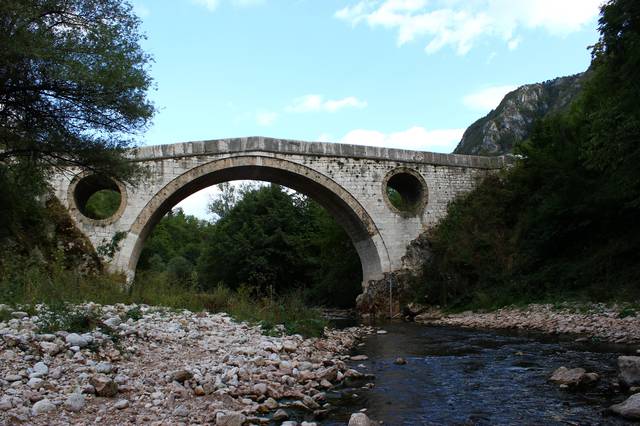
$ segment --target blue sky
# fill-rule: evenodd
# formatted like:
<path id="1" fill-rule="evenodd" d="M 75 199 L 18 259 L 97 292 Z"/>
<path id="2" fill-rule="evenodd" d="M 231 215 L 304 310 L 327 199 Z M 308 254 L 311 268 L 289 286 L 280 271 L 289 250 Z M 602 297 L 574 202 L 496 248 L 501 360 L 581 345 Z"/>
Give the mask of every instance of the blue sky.
<path id="1" fill-rule="evenodd" d="M 591 60 L 587 47 L 597 41 L 598 0 L 290 0 L 137 0 L 133 3 L 147 37 L 142 46 L 155 58 L 150 71 L 157 88 L 150 94 L 159 111 L 144 139 L 145 145 L 255 135 L 308 140 L 353 143 L 451 153 L 467 126 L 496 106 L 505 93 L 520 85 L 584 71 Z M 208 191 L 180 204 L 189 212 L 203 217 Z"/>

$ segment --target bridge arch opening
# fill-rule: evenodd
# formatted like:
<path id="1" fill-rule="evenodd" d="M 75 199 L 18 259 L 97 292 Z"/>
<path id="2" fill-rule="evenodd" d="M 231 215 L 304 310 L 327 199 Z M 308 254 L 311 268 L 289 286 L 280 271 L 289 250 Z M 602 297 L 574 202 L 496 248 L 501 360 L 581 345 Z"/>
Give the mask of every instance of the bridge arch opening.
<path id="1" fill-rule="evenodd" d="M 146 205 L 133 223 L 128 237 L 130 248 L 121 251 L 121 255 L 128 256 L 128 270 L 131 276 L 135 271 L 145 241 L 156 224 L 179 202 L 198 191 L 223 182 L 242 180 L 254 180 L 270 182 L 290 188 L 313 199 L 327 211 L 345 231 L 351 240 L 358 254 L 362 268 L 363 282 L 382 277 L 381 239 L 373 221 L 353 196 L 331 179 L 305 166 L 277 158 L 256 155 L 252 156 L 243 155 L 214 161 L 194 168 L 177 177 L 158 192 Z"/>
<path id="2" fill-rule="evenodd" d="M 79 174 L 75 177 L 69 186 L 68 193 L 68 198 L 72 211 L 80 221 L 96 225 L 106 225 L 120 218 L 126 206 L 127 196 L 125 186 L 121 183 L 107 176 L 96 174 L 89 172 Z"/>

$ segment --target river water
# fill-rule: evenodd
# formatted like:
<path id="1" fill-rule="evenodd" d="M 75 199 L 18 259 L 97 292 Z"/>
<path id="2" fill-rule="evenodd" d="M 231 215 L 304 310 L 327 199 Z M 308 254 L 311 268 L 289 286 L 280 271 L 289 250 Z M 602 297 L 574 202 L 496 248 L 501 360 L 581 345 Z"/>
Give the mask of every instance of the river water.
<path id="1" fill-rule="evenodd" d="M 323 425 L 344 425 L 352 413 L 364 408 L 371 419 L 382 421 L 387 425 L 439 425 L 443 424 L 478 425 L 526 424 L 549 425 L 629 424 L 618 418 L 605 415 L 604 409 L 610 405 L 624 400 L 626 396 L 615 391 L 610 382 L 616 375 L 616 357 L 622 353 L 630 353 L 630 347 L 598 345 L 591 343 L 577 343 L 572 340 L 562 341 L 548 337 L 444 327 L 433 327 L 409 323 L 389 323 L 382 326 L 389 333 L 369 336 L 354 353 L 367 355 L 370 359 L 360 362 L 352 362 L 353 367 L 364 373 L 375 374 L 375 379 L 357 383 L 329 394 L 329 400 L 334 406 L 330 418 L 322 421 Z M 582 367 L 589 371 L 595 371 L 603 377 L 598 386 L 587 391 L 573 392 L 562 390 L 547 381 L 552 372 L 562 365 L 569 367 Z M 395 365 L 394 360 L 398 357 L 406 358 L 407 365 Z M 369 390 L 362 387 L 369 381 L 376 385 Z"/>

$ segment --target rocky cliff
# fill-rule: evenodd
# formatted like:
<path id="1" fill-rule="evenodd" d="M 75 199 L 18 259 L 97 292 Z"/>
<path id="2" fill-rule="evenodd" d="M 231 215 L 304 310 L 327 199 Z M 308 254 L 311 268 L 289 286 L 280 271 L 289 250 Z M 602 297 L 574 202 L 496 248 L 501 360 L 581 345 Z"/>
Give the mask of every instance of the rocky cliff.
<path id="1" fill-rule="evenodd" d="M 575 99 L 581 88 L 586 73 L 581 73 L 575 75 L 558 78 L 540 83 L 525 85 L 505 95 L 497 108 L 468 127 L 454 152 L 458 154 L 481 155 L 500 155 L 511 152 L 515 143 L 528 138 L 537 120 L 549 114 L 563 110 Z"/>

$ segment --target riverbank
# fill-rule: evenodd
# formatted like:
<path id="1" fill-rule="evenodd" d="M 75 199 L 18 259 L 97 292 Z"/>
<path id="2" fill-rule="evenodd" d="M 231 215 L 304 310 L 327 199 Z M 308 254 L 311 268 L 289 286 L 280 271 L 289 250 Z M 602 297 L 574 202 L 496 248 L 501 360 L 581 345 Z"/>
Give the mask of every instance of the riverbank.
<path id="1" fill-rule="evenodd" d="M 77 307 L 82 313 L 91 331 L 51 330 L 52 314 L 42 310 L 32 313 L 12 311 L 8 320 L 0 323 L 0 386 L 3 395 L 0 400 L 0 423 L 57 424 L 179 424 L 215 422 L 225 425 L 239 425 L 246 421 L 257 424 L 269 422 L 270 417 L 285 420 L 290 416 L 312 419 L 326 415 L 325 391 L 351 378 L 363 377 L 361 373 L 347 367 L 348 351 L 374 329 L 363 327 L 326 331 L 324 337 L 305 339 L 298 335 L 275 337 L 265 335 L 260 327 L 236 322 L 225 314 L 169 310 L 142 305 L 107 305 L 85 304 Z"/>
<path id="2" fill-rule="evenodd" d="M 523 308 L 509 307 L 490 312 L 466 312 L 455 314 L 445 314 L 436 309 L 424 309 L 414 317 L 414 321 L 425 324 L 453 326 L 478 329 L 505 329 L 526 330 L 551 334 L 571 334 L 576 335 L 576 339 L 588 339 L 598 341 L 625 344 L 640 344 L 640 316 L 630 309 L 623 309 L 599 304 L 581 305 L 567 305 L 559 307 L 548 304 L 532 304 Z"/>

